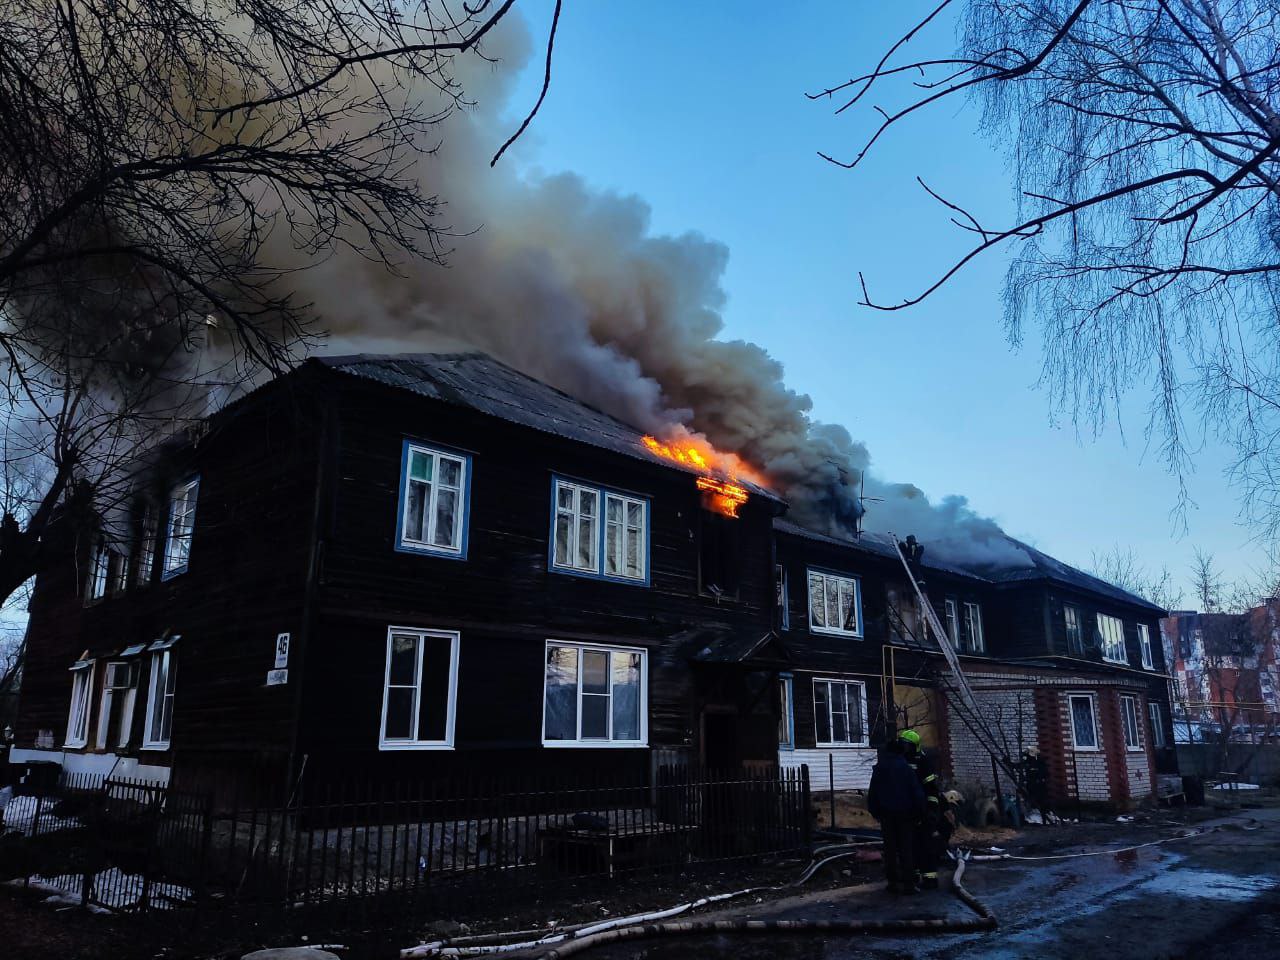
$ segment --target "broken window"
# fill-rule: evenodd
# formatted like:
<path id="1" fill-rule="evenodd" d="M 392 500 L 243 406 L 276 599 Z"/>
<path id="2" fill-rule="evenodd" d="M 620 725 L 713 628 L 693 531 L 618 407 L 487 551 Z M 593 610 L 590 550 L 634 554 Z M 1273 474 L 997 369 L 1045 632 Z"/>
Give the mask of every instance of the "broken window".
<path id="1" fill-rule="evenodd" d="M 980 653 L 985 652 L 985 643 L 980 604 L 967 602 L 964 605 L 964 646 L 967 652 Z"/>
<path id="2" fill-rule="evenodd" d="M 812 570 L 808 571 L 810 626 L 811 632 L 861 637 L 860 582 L 858 578 Z"/>
<path id="3" fill-rule="evenodd" d="M 459 634 L 451 631 L 413 630 L 392 627 L 388 632 L 388 636 L 380 749 L 439 749 L 453 747 Z"/>
<path id="4" fill-rule="evenodd" d="M 1081 622 L 1080 611 L 1076 606 L 1065 604 L 1063 608 L 1067 648 L 1068 652 L 1074 654 L 1082 656 L 1085 652 Z"/>
<path id="5" fill-rule="evenodd" d="M 468 487 L 469 460 L 466 456 L 405 442 L 402 469 L 402 500 L 400 507 L 398 545 L 402 550 L 459 556 L 464 556 Z"/>
<path id="6" fill-rule="evenodd" d="M 1080 750 L 1096 750 L 1098 746 L 1097 734 L 1094 716 L 1094 701 L 1091 695 L 1069 695 L 1070 718 L 1075 749 Z"/>
<path id="7" fill-rule="evenodd" d="M 1138 719 L 1139 715 L 1137 698 L 1132 696 L 1121 696 L 1120 700 L 1123 730 L 1126 749 L 1132 751 L 1140 751 L 1142 747 L 1139 731 Z"/>
<path id="8" fill-rule="evenodd" d="M 1103 659 L 1115 663 L 1128 663 L 1125 645 L 1123 621 L 1115 617 L 1097 613 L 1097 623 Z"/>
<path id="9" fill-rule="evenodd" d="M 742 558 L 739 548 L 740 524 L 737 519 L 714 511 L 700 510 L 699 549 L 699 583 L 701 591 L 714 596 L 736 598 L 739 590 Z"/>
<path id="10" fill-rule="evenodd" d="M 1160 704 L 1155 702 L 1148 702 L 1149 719 L 1151 728 L 1151 739 L 1155 748 L 1164 748 L 1166 744 L 1165 733 L 1162 718 Z"/>
<path id="11" fill-rule="evenodd" d="M 818 746 L 850 746 L 867 745 L 866 724 L 865 684 L 859 681 L 843 681 L 831 679 L 814 679 L 813 686 L 816 742 Z"/>
<path id="12" fill-rule="evenodd" d="M 135 582 L 142 587 L 151 582 L 154 566 L 154 557 L 157 545 L 158 529 L 156 510 L 151 504 L 147 504 L 143 510 L 139 530 L 140 534 L 138 550 L 134 573 Z"/>
<path id="13" fill-rule="evenodd" d="M 780 694 L 778 740 L 779 749 L 794 749 L 794 716 L 793 693 L 793 677 L 786 675 L 779 677 L 779 690 Z"/>
<path id="14" fill-rule="evenodd" d="M 555 510 L 552 531 L 552 568 L 560 571 L 631 581 L 644 581 L 647 576 L 648 550 L 648 502 L 641 498 L 556 478 L 554 482 Z"/>
<path id="15" fill-rule="evenodd" d="M 99 749 L 124 748 L 129 745 L 136 697 L 137 668 L 134 662 L 116 661 L 106 663 L 103 691 L 97 733 L 97 745 Z"/>
<path id="16" fill-rule="evenodd" d="M 644 709 L 647 684 L 647 654 L 644 650 L 608 648 L 592 645 L 549 642 L 546 648 L 544 683 L 544 710 L 543 743 L 549 746 L 642 746 L 647 738 L 647 723 Z"/>
<path id="17" fill-rule="evenodd" d="M 168 750 L 171 741 L 175 686 L 176 682 L 173 641 L 160 641 L 166 646 L 152 652 L 150 663 L 150 676 L 144 734 L 143 749 Z"/>
<path id="18" fill-rule="evenodd" d="M 1145 624 L 1137 624 L 1137 626 L 1141 657 L 1141 663 L 1143 668 L 1149 670 L 1154 669 L 1152 648 L 1150 638 L 1149 627 Z"/>
<path id="19" fill-rule="evenodd" d="M 193 534 L 199 482 L 197 478 L 178 485 L 172 489 L 169 504 L 165 548 L 162 569 L 162 578 L 167 579 L 186 571 L 189 560 Z"/>
<path id="20" fill-rule="evenodd" d="M 78 661 L 72 668 L 73 674 L 73 687 L 67 729 L 63 745 L 67 748 L 76 748 L 86 746 L 87 740 L 88 724 L 94 667 L 94 660 Z"/>

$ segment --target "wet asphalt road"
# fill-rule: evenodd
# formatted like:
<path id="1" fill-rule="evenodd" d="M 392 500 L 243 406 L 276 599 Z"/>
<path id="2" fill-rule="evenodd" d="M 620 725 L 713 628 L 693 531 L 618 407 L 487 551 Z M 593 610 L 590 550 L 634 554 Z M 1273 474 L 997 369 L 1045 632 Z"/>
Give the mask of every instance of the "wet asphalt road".
<path id="1" fill-rule="evenodd" d="M 1280 957 L 1280 942 L 1275 936 L 1280 909 L 1280 810 L 1245 811 L 1262 826 L 1250 832 L 1227 826 L 1204 836 L 1130 852 L 1066 860 L 974 864 L 964 878 L 966 887 L 992 910 L 1001 924 L 995 932 L 969 935 L 933 934 L 908 937 L 806 935 L 711 936 L 620 944 L 584 953 L 595 960 L 661 959 L 674 960 L 828 958 L 874 957 L 1001 958 L 1087 958 L 1240 957 L 1249 958 Z M 810 894 L 745 909 L 720 911 L 715 917 L 788 918 L 844 918 L 971 917 L 971 913 L 945 889 L 905 901 L 887 896 L 879 884 Z M 1138 842 L 1154 836 L 1149 832 L 1135 838 Z"/>

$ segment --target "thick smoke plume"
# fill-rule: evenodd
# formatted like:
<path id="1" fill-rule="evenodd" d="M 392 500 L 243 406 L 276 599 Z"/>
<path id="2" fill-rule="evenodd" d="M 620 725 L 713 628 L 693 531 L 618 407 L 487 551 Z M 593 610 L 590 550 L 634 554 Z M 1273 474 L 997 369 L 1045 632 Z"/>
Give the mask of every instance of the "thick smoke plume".
<path id="1" fill-rule="evenodd" d="M 760 346 L 739 340 L 722 340 L 726 246 L 699 235 L 657 236 L 649 231 L 649 207 L 639 198 L 595 191 L 574 175 L 519 176 L 510 157 L 491 170 L 487 160 L 509 132 L 510 121 L 499 117 L 510 93 L 510 78 L 529 53 L 529 40 L 518 23 L 505 23 L 485 49 L 499 67 L 464 69 L 460 80 L 479 108 L 444 122 L 439 153 L 420 162 L 417 172 L 431 194 L 443 197 L 456 244 L 447 267 L 413 266 L 401 277 L 346 250 L 290 279 L 317 308 L 329 337 L 324 352 L 408 352 L 475 347 L 666 440 L 690 431 L 753 465 L 790 501 L 790 519 L 833 533 L 851 534 L 860 514 L 858 482 L 871 463 L 869 452 L 840 426 L 812 420 L 810 399 L 785 385 L 782 367 Z M 975 560 L 1016 560 L 995 522 L 978 517 L 960 497 L 933 504 L 914 486 L 886 483 L 867 473 L 865 494 L 882 498 L 865 516 L 866 528 L 953 542 L 951 552 Z"/>

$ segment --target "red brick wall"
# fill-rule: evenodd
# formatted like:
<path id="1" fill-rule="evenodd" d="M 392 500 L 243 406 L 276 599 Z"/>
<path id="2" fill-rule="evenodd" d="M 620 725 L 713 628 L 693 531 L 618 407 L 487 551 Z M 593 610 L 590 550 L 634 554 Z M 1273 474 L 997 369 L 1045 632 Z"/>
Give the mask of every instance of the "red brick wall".
<path id="1" fill-rule="evenodd" d="M 1036 688 L 1034 696 L 1039 748 L 1047 767 L 1050 799 L 1053 804 L 1062 806 L 1072 798 L 1068 765 L 1064 747 L 1065 720 L 1057 691 L 1051 688 Z"/>
<path id="2" fill-rule="evenodd" d="M 1128 806 L 1130 795 L 1123 728 L 1118 697 L 1114 690 L 1099 689 L 1097 699 L 1102 742 L 1105 754 L 1107 777 L 1111 802 L 1121 807 Z"/>

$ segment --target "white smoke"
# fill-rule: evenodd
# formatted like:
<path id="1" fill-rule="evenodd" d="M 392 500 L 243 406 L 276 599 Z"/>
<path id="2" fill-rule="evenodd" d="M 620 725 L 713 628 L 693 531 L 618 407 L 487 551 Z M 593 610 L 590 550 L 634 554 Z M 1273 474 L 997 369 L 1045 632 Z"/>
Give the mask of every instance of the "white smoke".
<path id="1" fill-rule="evenodd" d="M 304 298 L 315 303 L 330 338 L 323 352 L 411 352 L 468 347 L 481 349 L 659 437 L 683 429 L 704 435 L 718 449 L 736 453 L 757 469 L 790 501 L 790 519 L 833 533 L 850 533 L 860 512 L 858 482 L 871 465 L 868 451 L 842 427 L 812 420 L 810 398 L 786 386 L 781 365 L 756 343 L 722 339 L 725 295 L 720 283 L 729 253 L 724 245 L 695 233 L 664 237 L 650 232 L 648 206 L 642 199 L 591 189 L 576 175 L 520 176 L 509 157 L 492 170 L 487 160 L 511 129 L 501 115 L 511 90 L 511 78 L 529 54 L 529 40 L 519 22 L 504 22 L 485 48 L 497 67 L 474 62 L 461 67 L 460 80 L 477 108 L 444 121 L 438 154 L 420 161 L 416 170 L 429 194 L 440 195 L 455 244 L 446 268 L 411 264 L 403 277 L 346 250 L 291 278 Z M 914 534 L 926 541 L 950 540 L 950 555 L 977 559 L 1015 559 L 995 522 L 976 515 L 960 497 L 933 504 L 914 485 L 886 483 L 869 474 L 865 493 L 884 500 L 869 506 L 867 528 Z"/>

